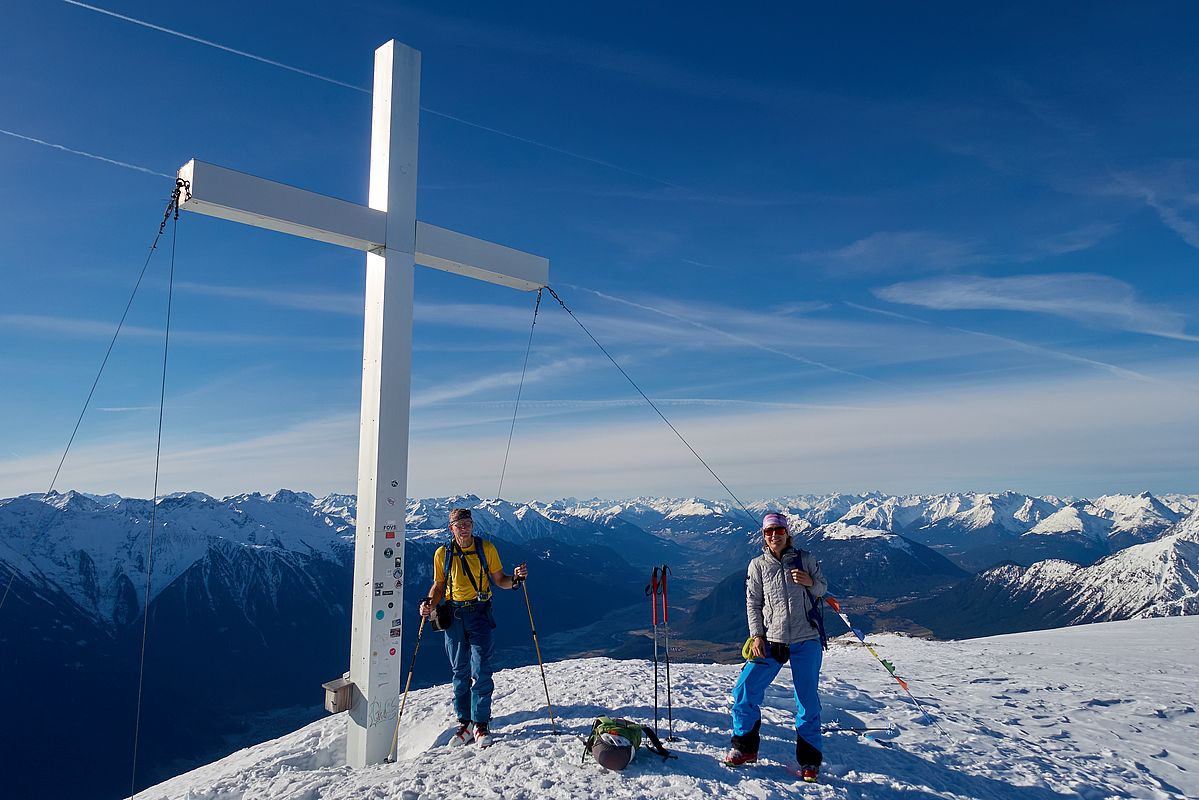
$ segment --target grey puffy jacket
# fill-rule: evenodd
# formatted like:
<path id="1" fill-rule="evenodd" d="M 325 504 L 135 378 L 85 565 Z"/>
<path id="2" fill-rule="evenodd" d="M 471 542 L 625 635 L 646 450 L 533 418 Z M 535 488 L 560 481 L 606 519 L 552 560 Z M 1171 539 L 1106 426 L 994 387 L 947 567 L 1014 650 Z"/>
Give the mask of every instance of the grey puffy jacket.
<path id="1" fill-rule="evenodd" d="M 820 634 L 807 617 L 812 604 L 808 596 L 821 597 L 827 592 L 827 583 L 816 560 L 808 551 L 799 549 L 801 569 L 809 573 L 813 580 L 813 587 L 806 588 L 787 579 L 781 560 L 768 550 L 750 562 L 747 570 L 746 605 L 750 636 L 765 636 L 768 641 L 790 644 L 818 638 Z"/>

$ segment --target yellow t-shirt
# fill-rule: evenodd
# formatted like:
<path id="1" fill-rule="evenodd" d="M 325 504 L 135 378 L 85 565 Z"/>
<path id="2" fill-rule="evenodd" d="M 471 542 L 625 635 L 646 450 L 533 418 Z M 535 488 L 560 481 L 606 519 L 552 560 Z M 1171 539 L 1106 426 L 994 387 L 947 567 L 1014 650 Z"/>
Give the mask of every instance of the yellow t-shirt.
<path id="1" fill-rule="evenodd" d="M 456 547 L 450 570 L 450 583 L 452 590 L 447 586 L 447 599 L 458 601 L 468 601 L 477 599 L 476 592 L 469 579 L 463 571 L 462 558 L 457 554 Z M 480 590 L 486 595 L 490 590 L 490 581 L 484 570 L 473 543 L 464 551 L 466 564 Z M 495 546 L 489 541 L 484 541 L 483 546 L 488 568 L 491 572 L 502 571 L 503 566 Z M 437 548 L 434 558 L 434 576 L 437 581 L 442 580 L 445 574 L 445 560 L 446 546 Z"/>

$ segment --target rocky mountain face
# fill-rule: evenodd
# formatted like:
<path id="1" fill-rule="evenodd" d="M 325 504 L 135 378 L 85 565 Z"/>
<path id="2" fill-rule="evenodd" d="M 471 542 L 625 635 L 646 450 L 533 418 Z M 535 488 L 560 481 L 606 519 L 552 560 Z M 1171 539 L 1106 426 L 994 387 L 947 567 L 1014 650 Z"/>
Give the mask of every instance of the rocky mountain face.
<path id="1" fill-rule="evenodd" d="M 11 692 L 8 712 L 31 723 L 0 732 L 0 748 L 53 758 L 65 745 L 53 720 L 71 720 L 71 728 L 87 729 L 86 746 L 70 750 L 73 765 L 89 774 L 100 796 L 115 796 L 127 783 L 143 636 L 147 655 L 138 751 L 146 780 L 177 770 L 180 759 L 208 759 L 257 716 L 299 706 L 310 721 L 321 713 L 321 682 L 338 676 L 348 667 L 352 572 L 353 498 L 321 498 L 286 491 L 267 496 L 252 494 L 218 500 L 201 494 L 169 496 L 157 502 L 67 495 L 0 501 L 0 588 L 10 586 L 0 617 L 0 676 L 12 687 L 30 680 L 37 690 Z M 529 512 L 532 523 L 515 542 L 495 539 L 507 570 L 524 560 L 532 566 L 531 596 L 542 636 L 592 623 L 609 609 L 560 599 L 609 595 L 637 597 L 641 588 L 628 561 L 604 542 Z M 495 602 L 499 665 L 519 665 L 533 661 L 527 609 L 519 593 L 500 592 Z M 418 528 L 407 531 L 404 601 L 413 610 L 432 582 L 432 554 L 448 535 L 444 529 Z M 422 649 L 413 683 L 418 686 L 449 681 L 448 665 L 438 640 Z M 645 552 L 659 554 L 658 542 L 643 532 Z M 147 556 L 151 510 L 154 515 L 153 556 Z M 277 724 L 295 725 L 295 714 Z"/>
<path id="2" fill-rule="evenodd" d="M 904 613 L 918 619 L 940 637 L 961 638 L 1134 618 L 1199 614 L 1199 511 L 1182 521 L 1160 539 L 1126 548 L 1088 567 L 1061 560 L 1045 560 L 1028 567 L 1007 563 L 987 570 L 937 596 L 916 600 L 903 608 Z"/>

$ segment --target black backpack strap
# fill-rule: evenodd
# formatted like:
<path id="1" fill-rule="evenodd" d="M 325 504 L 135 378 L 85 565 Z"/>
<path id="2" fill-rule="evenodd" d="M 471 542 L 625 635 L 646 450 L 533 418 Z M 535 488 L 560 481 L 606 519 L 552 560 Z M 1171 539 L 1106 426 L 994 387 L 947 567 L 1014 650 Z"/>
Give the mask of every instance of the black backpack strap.
<path id="1" fill-rule="evenodd" d="M 646 748 L 660 756 L 665 760 L 674 758 L 677 759 L 677 757 L 664 748 L 657 734 L 650 728 L 646 726 L 641 726 L 644 737 L 649 741 L 649 744 L 645 744 Z"/>
<path id="2" fill-rule="evenodd" d="M 474 539 L 476 550 L 482 568 L 485 575 L 490 576 L 490 571 L 486 556 L 483 540 L 479 537 L 475 536 Z"/>
<path id="3" fill-rule="evenodd" d="M 480 584 L 484 578 L 484 574 L 481 573 L 479 582 L 476 582 L 467 562 L 465 553 L 461 548 L 457 548 L 457 553 L 461 562 L 462 568 L 475 592 L 478 600 L 483 601 L 490 600 L 491 595 L 490 590 L 485 599 L 480 588 Z M 475 552 L 479 559 L 481 568 L 485 573 L 487 569 L 487 563 L 485 554 L 483 550 L 483 543 L 481 537 L 474 537 Z"/>
<path id="4" fill-rule="evenodd" d="M 808 622 L 817 630 L 822 649 L 828 650 L 828 639 L 824 625 L 823 597 L 818 598 L 814 596 L 809 587 L 804 587 L 809 601 L 807 616 Z M 809 562 L 815 559 L 810 552 L 800 549 L 801 568 L 803 565 L 803 559 L 806 555 Z"/>
<path id="5" fill-rule="evenodd" d="M 446 594 L 444 599 L 452 599 L 452 575 L 451 571 L 453 555 L 451 550 L 456 546 L 452 536 L 450 541 L 447 545 L 443 546 L 444 569 L 443 582 L 447 587 Z"/>
<path id="6" fill-rule="evenodd" d="M 589 736 L 583 741 L 583 750 L 580 764 L 586 763 L 586 759 L 598 737 L 598 730 L 601 724 L 600 718 L 597 718 L 594 723 Z"/>

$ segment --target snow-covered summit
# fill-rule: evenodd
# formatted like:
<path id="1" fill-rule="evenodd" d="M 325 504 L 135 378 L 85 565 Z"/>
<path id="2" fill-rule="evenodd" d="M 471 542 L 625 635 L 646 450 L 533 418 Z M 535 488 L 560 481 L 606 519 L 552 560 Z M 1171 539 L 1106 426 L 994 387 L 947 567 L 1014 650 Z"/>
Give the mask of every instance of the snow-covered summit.
<path id="1" fill-rule="evenodd" d="M 1143 492 L 1137 495 L 1106 495 L 1090 501 L 1088 511 L 1109 520 L 1111 524 L 1110 535 L 1121 546 L 1153 540 L 1178 522 L 1184 516 L 1168 506 L 1149 492 Z"/>
<path id="2" fill-rule="evenodd" d="M 820 532 L 824 539 L 840 539 L 895 538 L 894 534 L 890 531 L 839 522 L 821 527 Z"/>
<path id="3" fill-rule="evenodd" d="M 651 664 L 594 658 L 546 664 L 545 672 L 562 736 L 553 735 L 537 666 L 502 671 L 496 674 L 495 743 L 489 749 L 445 747 L 453 726 L 447 685 L 411 692 L 398 737 L 398 762 L 353 770 L 344 766 L 345 715 L 330 716 L 283 737 L 241 751 L 137 794 L 138 800 L 268 800 L 303 797 L 390 797 L 404 800 L 501 797 L 517 800 L 572 800 L 595 797 L 676 800 L 795 797 L 948 800 L 970 797 L 1016 800 L 1077 797 L 1148 797 L 1170 800 L 1199 796 L 1199 747 L 1196 743 L 1193 682 L 1179 678 L 1199 673 L 1199 617 L 1113 623 L 960 642 L 933 642 L 892 635 L 870 637 L 874 648 L 897 667 L 938 723 L 931 726 L 859 644 L 837 643 L 826 653 L 821 684 L 824 724 L 829 728 L 897 725 L 894 733 L 877 733 L 874 740 L 851 733 L 826 731 L 821 784 L 807 787 L 784 767 L 794 760 L 793 702 L 781 679 L 766 696 L 760 764 L 734 771 L 718 763 L 729 738 L 729 694 L 740 666 L 676 663 L 673 670 L 674 760 L 664 761 L 644 750 L 623 773 L 608 772 L 583 755 L 579 740 L 597 714 L 609 712 L 652 724 Z"/>
<path id="4" fill-rule="evenodd" d="M 1038 522 L 1023 535 L 1034 536 L 1059 536 L 1067 534 L 1101 543 L 1107 539 L 1112 529 L 1112 521 L 1089 513 L 1075 504 L 1060 509 Z"/>
<path id="5" fill-rule="evenodd" d="M 972 591 L 976 594 L 992 591 L 1018 609 L 993 606 L 994 612 L 1001 616 L 1043 605 L 1052 609 L 1052 617 L 1058 625 L 1125 619 L 1199 614 L 1199 515 L 1179 525 L 1174 532 L 1158 540 L 1129 547 L 1086 567 L 1067 561 L 1053 559 L 1037 562 L 1027 568 L 1012 564 L 991 569 L 977 577 Z"/>

